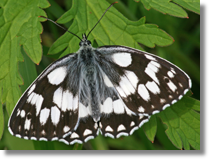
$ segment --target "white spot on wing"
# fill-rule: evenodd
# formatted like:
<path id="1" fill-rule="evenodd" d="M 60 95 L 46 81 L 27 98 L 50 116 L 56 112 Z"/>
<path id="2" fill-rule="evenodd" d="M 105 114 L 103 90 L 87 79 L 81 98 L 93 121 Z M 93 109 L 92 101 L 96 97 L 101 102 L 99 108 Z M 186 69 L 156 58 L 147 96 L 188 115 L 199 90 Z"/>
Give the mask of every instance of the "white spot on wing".
<path id="1" fill-rule="evenodd" d="M 51 119 L 53 124 L 56 125 L 57 125 L 60 119 L 60 110 L 55 106 L 54 105 L 51 109 Z"/>
<path id="2" fill-rule="evenodd" d="M 75 143 L 83 144 L 81 143 L 84 143 L 80 140 L 76 139 L 74 140 L 69 144 L 71 145 Z"/>
<path id="3" fill-rule="evenodd" d="M 76 133 L 74 132 L 72 133 L 70 138 L 74 139 L 75 138 L 79 138 L 79 135 Z"/>
<path id="4" fill-rule="evenodd" d="M 183 86 L 180 82 L 179 85 L 180 87 L 184 87 Z"/>
<path id="5" fill-rule="evenodd" d="M 122 67 L 126 67 L 130 65 L 132 62 L 131 54 L 129 53 L 115 53 L 114 55 L 113 53 L 112 59 L 113 57 L 113 61 L 117 64 Z"/>
<path id="6" fill-rule="evenodd" d="M 17 134 L 15 136 L 19 138 L 21 138 L 21 135 Z"/>
<path id="7" fill-rule="evenodd" d="M 122 132 L 118 134 L 117 134 L 116 138 L 118 138 L 122 136 L 128 136 L 128 133 Z"/>
<path id="8" fill-rule="evenodd" d="M 98 124 L 96 122 L 94 125 L 95 130 L 96 129 L 98 128 Z"/>
<path id="9" fill-rule="evenodd" d="M 20 109 L 17 109 L 17 113 L 16 116 L 19 116 L 20 113 Z"/>
<path id="10" fill-rule="evenodd" d="M 147 54 L 144 54 L 147 59 L 151 60 L 155 60 L 155 61 L 157 60 L 153 57 Z"/>
<path id="11" fill-rule="evenodd" d="M 113 129 L 109 126 L 108 125 L 105 129 L 105 131 L 113 132 Z"/>
<path id="12" fill-rule="evenodd" d="M 10 126 L 8 129 L 11 135 L 15 135 L 14 134 L 11 129 Z"/>
<path id="13" fill-rule="evenodd" d="M 53 137 L 51 140 L 53 141 L 58 140 L 58 137 Z"/>
<path id="14" fill-rule="evenodd" d="M 123 104 L 120 99 L 113 101 L 113 103 L 114 113 L 119 114 L 125 113 L 124 112 L 124 108 Z"/>
<path id="15" fill-rule="evenodd" d="M 79 102 L 77 94 L 74 98 L 73 96 L 73 101 L 72 110 L 75 111 L 78 109 L 78 100 Z"/>
<path id="16" fill-rule="evenodd" d="M 88 136 L 86 135 L 92 134 L 92 131 L 89 129 L 85 129 L 84 134 L 83 132 L 83 136 Z"/>
<path id="17" fill-rule="evenodd" d="M 99 127 L 102 128 L 102 124 L 103 123 L 99 122 Z"/>
<path id="18" fill-rule="evenodd" d="M 126 97 L 126 96 L 124 92 L 120 87 L 116 87 L 117 90 L 121 97 L 127 98 Z"/>
<path id="19" fill-rule="evenodd" d="M 61 110 L 62 100 L 62 93 L 63 91 L 61 87 L 59 87 L 54 93 L 53 97 L 53 101 L 56 105 L 57 103 L 57 105 Z"/>
<path id="20" fill-rule="evenodd" d="M 140 128 L 144 123 L 148 122 L 148 119 L 146 119 L 142 120 L 142 121 L 139 125 Z"/>
<path id="21" fill-rule="evenodd" d="M 173 91 L 174 93 L 177 88 L 172 81 L 169 80 L 169 82 L 167 84 L 172 91 Z"/>
<path id="22" fill-rule="evenodd" d="M 69 126 L 64 126 L 63 130 L 64 132 L 65 133 L 69 131 L 70 130 Z"/>
<path id="23" fill-rule="evenodd" d="M 147 68 L 150 68 L 153 72 L 157 73 L 159 70 L 157 66 L 155 64 L 154 66 L 152 62 L 154 61 L 151 61 L 147 66 Z"/>
<path id="24" fill-rule="evenodd" d="M 138 129 L 137 125 L 136 127 L 135 127 L 130 131 L 130 135 L 132 135 L 134 131 Z"/>
<path id="25" fill-rule="evenodd" d="M 173 104 L 177 102 L 177 100 L 173 100 L 171 103 Z"/>
<path id="26" fill-rule="evenodd" d="M 104 135 L 105 137 L 109 137 L 114 139 L 114 136 L 113 135 L 109 133 L 105 133 Z"/>
<path id="27" fill-rule="evenodd" d="M 180 99 L 184 96 L 181 95 L 177 98 Z"/>
<path id="28" fill-rule="evenodd" d="M 175 74 L 176 74 L 175 70 L 171 67 L 171 71 Z"/>
<path id="29" fill-rule="evenodd" d="M 85 138 L 84 142 L 86 142 L 90 140 L 90 139 L 94 139 L 94 136 L 87 136 L 89 137 Z"/>
<path id="30" fill-rule="evenodd" d="M 33 84 L 29 90 L 28 93 L 28 95 L 32 93 L 34 90 L 36 86 L 36 84 Z"/>
<path id="31" fill-rule="evenodd" d="M 156 114 L 160 112 L 161 111 L 156 110 L 152 112 L 152 114 Z"/>
<path id="32" fill-rule="evenodd" d="M 59 141 L 64 143 L 68 145 L 69 145 L 69 142 L 64 139 L 59 139 Z"/>
<path id="33" fill-rule="evenodd" d="M 31 123 L 31 119 L 27 119 L 27 117 L 25 121 L 24 128 L 25 130 L 29 130 L 30 128 Z"/>
<path id="34" fill-rule="evenodd" d="M 161 68 L 161 65 L 158 63 L 154 61 L 151 61 L 150 63 L 155 66 L 159 68 Z"/>
<path id="35" fill-rule="evenodd" d="M 28 98 L 27 101 L 27 103 L 30 103 L 32 99 L 35 94 L 33 91 Z"/>
<path id="36" fill-rule="evenodd" d="M 126 71 L 125 74 L 133 86 L 135 88 L 136 88 L 139 80 L 138 79 L 138 78 L 134 72 L 130 71 Z"/>
<path id="37" fill-rule="evenodd" d="M 101 104 L 101 112 L 104 113 L 109 114 L 113 112 L 112 100 L 109 96 L 104 102 L 102 106 Z"/>
<path id="38" fill-rule="evenodd" d="M 25 110 L 21 110 L 20 116 L 23 118 L 25 117 Z"/>
<path id="39" fill-rule="evenodd" d="M 46 122 L 49 116 L 50 110 L 51 109 L 45 108 L 41 110 L 40 115 L 40 121 L 41 125 L 44 125 Z"/>
<path id="40" fill-rule="evenodd" d="M 167 104 L 163 106 L 163 110 L 164 110 L 171 105 Z"/>
<path id="41" fill-rule="evenodd" d="M 140 84 L 138 86 L 138 92 L 139 94 L 145 101 L 149 101 L 150 100 L 150 96 L 148 91 L 145 86 L 146 85 Z"/>
<path id="42" fill-rule="evenodd" d="M 71 93 L 67 90 L 63 92 L 62 101 L 62 105 L 61 110 L 65 112 L 67 110 L 72 110 L 73 108 L 72 104 L 73 100 L 73 96 L 72 93 Z"/>
<path id="43" fill-rule="evenodd" d="M 119 84 L 122 90 L 123 90 L 126 95 L 134 94 L 135 92 L 135 90 L 131 83 L 126 76 L 122 76 Z"/>
<path id="44" fill-rule="evenodd" d="M 165 103 L 167 101 L 164 99 L 160 98 L 160 103 Z"/>
<path id="45" fill-rule="evenodd" d="M 31 105 L 35 105 L 36 107 L 36 117 L 38 115 L 41 109 L 41 106 L 43 102 L 44 98 L 43 99 L 42 95 L 37 94 L 33 92 L 32 92 L 28 98 L 27 101 L 27 103 L 31 103 Z"/>
<path id="46" fill-rule="evenodd" d="M 185 89 L 184 92 L 185 95 L 187 93 L 189 89 Z"/>
<path id="47" fill-rule="evenodd" d="M 139 112 L 144 112 L 145 110 L 141 105 L 138 109 Z"/>
<path id="48" fill-rule="evenodd" d="M 81 103 L 79 103 L 79 118 L 87 117 L 90 113 L 89 112 L 88 108 Z"/>
<path id="49" fill-rule="evenodd" d="M 113 85 L 109 78 L 108 78 L 106 74 L 103 74 L 104 82 L 105 83 L 107 87 L 113 87 Z"/>
<path id="50" fill-rule="evenodd" d="M 158 79 L 157 79 L 156 75 L 154 71 L 147 67 L 145 70 L 145 73 L 153 79 L 156 83 L 160 84 Z"/>
<path id="51" fill-rule="evenodd" d="M 47 138 L 42 137 L 38 140 L 43 141 L 47 141 Z"/>
<path id="52" fill-rule="evenodd" d="M 130 126 L 131 127 L 135 125 L 135 122 L 133 121 L 131 121 Z"/>
<path id="53" fill-rule="evenodd" d="M 118 132 L 126 129 L 123 124 L 120 124 L 117 129 Z"/>
<path id="54" fill-rule="evenodd" d="M 152 82 L 148 81 L 146 84 L 146 87 L 154 94 L 159 94 L 160 92 L 160 90 L 156 83 L 154 81 Z"/>
<path id="55" fill-rule="evenodd" d="M 64 67 L 61 67 L 57 68 L 51 72 L 47 75 L 49 82 L 54 85 L 58 85 L 63 82 L 64 78 L 65 78 L 67 73 L 66 72 L 66 68 Z"/>
<path id="56" fill-rule="evenodd" d="M 36 106 L 36 117 L 38 115 L 41 109 L 42 104 L 44 99 L 42 96 L 43 95 L 38 95 L 35 106 Z"/>
<path id="57" fill-rule="evenodd" d="M 170 71 L 168 71 L 167 74 L 170 78 L 173 78 L 174 76 L 174 74 Z"/>
<path id="58" fill-rule="evenodd" d="M 33 140 L 37 140 L 37 138 L 36 137 L 32 137 L 29 139 Z"/>

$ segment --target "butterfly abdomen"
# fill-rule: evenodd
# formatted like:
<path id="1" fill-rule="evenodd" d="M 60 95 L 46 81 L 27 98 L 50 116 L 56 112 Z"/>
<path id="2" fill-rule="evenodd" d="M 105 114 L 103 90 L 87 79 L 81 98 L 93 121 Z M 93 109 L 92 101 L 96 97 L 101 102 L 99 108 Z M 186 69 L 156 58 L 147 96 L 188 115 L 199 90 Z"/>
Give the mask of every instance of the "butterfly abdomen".
<path id="1" fill-rule="evenodd" d="M 85 105 L 85 103 L 82 101 L 86 101 L 86 106 L 86 107 L 90 106 L 91 111 L 91 115 L 96 122 L 99 121 L 100 117 L 100 96 L 98 93 L 100 87 L 99 86 L 100 83 L 98 81 L 98 73 L 96 65 L 95 56 L 96 56 L 93 50 L 91 49 L 84 50 L 86 49 L 80 51 L 79 54 L 80 62 L 82 63 L 81 68 L 82 72 L 80 73 L 83 74 L 81 77 L 80 81 L 84 81 L 80 84 L 82 84 L 81 88 L 83 88 L 83 90 L 81 90 L 80 95 L 85 95 L 86 99 L 80 99 L 84 105 Z M 88 98 L 88 102 L 87 100 Z"/>

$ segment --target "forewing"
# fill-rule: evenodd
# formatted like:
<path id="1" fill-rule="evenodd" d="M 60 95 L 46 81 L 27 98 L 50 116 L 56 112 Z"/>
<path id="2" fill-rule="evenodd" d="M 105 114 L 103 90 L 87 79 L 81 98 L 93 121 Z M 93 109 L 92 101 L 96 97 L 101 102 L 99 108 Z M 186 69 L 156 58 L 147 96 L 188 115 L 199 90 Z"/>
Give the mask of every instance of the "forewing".
<path id="1" fill-rule="evenodd" d="M 100 54 L 101 67 L 104 72 L 112 83 L 120 96 L 128 108 L 132 111 L 136 113 L 140 113 L 146 115 L 150 115 L 158 112 L 173 104 L 182 98 L 185 93 L 191 88 L 191 81 L 187 74 L 180 69 L 176 66 L 165 60 L 149 53 L 126 47 L 120 46 L 105 46 L 97 49 L 98 54 Z"/>
<path id="2" fill-rule="evenodd" d="M 30 86 L 24 93 L 17 103 L 10 118 L 8 126 L 11 134 L 17 137 L 21 138 L 37 140 L 55 140 L 60 139 L 70 134 L 78 125 L 78 112 L 79 100 L 77 91 L 79 86 L 76 81 L 74 82 L 69 82 L 69 77 L 80 78 L 75 76 L 77 76 L 79 71 L 75 69 L 69 71 L 69 68 L 76 67 L 76 54 L 72 54 L 64 57 L 55 62 L 48 67 Z"/>

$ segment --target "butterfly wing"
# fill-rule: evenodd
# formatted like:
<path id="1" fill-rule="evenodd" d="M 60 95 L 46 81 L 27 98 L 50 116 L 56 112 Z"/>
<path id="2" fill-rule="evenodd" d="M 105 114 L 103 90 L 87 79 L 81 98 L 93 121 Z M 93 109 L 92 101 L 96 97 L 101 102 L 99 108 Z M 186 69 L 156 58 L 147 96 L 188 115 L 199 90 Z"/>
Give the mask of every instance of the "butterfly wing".
<path id="1" fill-rule="evenodd" d="M 118 138 L 123 135 L 131 135 L 134 131 L 147 122 L 151 114 L 154 114 L 164 109 L 179 100 L 191 88 L 191 80 L 184 72 L 174 65 L 169 62 L 151 54 L 130 48 L 119 46 L 106 46 L 95 49 L 96 56 L 95 73 L 97 88 L 97 94 L 95 98 L 99 101 L 100 115 L 100 120 L 98 121 L 92 117 L 89 95 L 88 84 L 86 78 L 82 78 L 84 73 L 78 63 L 77 54 L 69 55 L 62 58 L 52 64 L 39 76 L 25 92 L 18 102 L 13 112 L 9 121 L 9 129 L 11 134 L 21 138 L 37 140 L 59 140 L 67 144 L 82 143 L 96 137 L 100 131 L 102 135 L 114 138 Z"/>
<path id="2" fill-rule="evenodd" d="M 79 86 L 77 81 L 69 81 L 70 77 L 74 76 L 75 78 L 79 78 L 77 67 L 77 54 L 72 54 L 64 57 L 55 62 L 48 67 L 30 86 L 24 93 L 17 103 L 10 118 L 9 123 L 9 130 L 11 134 L 17 137 L 21 138 L 37 140 L 55 140 L 60 139 L 70 134 L 74 130 L 78 127 L 79 119 L 78 120 L 79 105 L 78 88 Z"/>
<path id="3" fill-rule="evenodd" d="M 97 48 L 97 52 L 101 55 L 100 64 L 102 69 L 115 88 L 118 93 L 125 104 L 129 109 L 135 113 L 147 115 L 155 114 L 173 104 L 183 97 L 183 96 L 191 87 L 191 81 L 187 74 L 180 69 L 176 66 L 165 60 L 152 54 L 131 48 L 122 46 L 105 46 Z"/>

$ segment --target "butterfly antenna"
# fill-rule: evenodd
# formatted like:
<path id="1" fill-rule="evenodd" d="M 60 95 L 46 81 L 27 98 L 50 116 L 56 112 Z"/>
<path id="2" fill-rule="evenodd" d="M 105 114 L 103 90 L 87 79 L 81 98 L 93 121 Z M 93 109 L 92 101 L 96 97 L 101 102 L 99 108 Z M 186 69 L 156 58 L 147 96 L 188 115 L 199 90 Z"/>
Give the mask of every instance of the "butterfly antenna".
<path id="1" fill-rule="evenodd" d="M 106 9 L 106 10 L 98 21 L 95 25 L 90 31 L 87 36 L 87 39 L 89 35 L 92 31 L 97 25 L 103 17 L 108 10 L 116 3 L 119 3 L 117 1 L 113 3 Z"/>
<path id="2" fill-rule="evenodd" d="M 60 25 L 54 21 L 48 18 L 43 16 L 38 16 L 44 18 L 47 20 L 51 21 L 52 22 L 64 30 L 70 33 L 75 36 L 82 41 L 82 39 L 80 37 L 73 33 L 68 30 Z"/>

